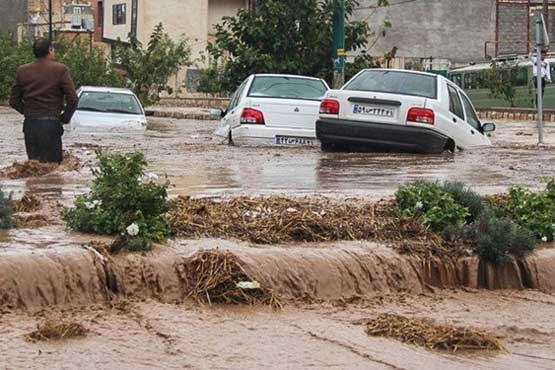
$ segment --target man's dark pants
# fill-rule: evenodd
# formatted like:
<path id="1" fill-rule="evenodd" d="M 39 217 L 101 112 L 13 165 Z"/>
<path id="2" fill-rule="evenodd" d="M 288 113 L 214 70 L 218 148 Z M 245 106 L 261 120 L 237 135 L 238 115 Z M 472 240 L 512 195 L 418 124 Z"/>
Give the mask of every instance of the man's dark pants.
<path id="1" fill-rule="evenodd" d="M 64 130 L 60 120 L 53 118 L 42 118 L 40 119 L 25 119 L 23 129 L 26 149 L 29 160 L 36 160 L 42 162 L 52 162 L 61 163 L 63 159 L 62 146 L 62 137 Z"/>

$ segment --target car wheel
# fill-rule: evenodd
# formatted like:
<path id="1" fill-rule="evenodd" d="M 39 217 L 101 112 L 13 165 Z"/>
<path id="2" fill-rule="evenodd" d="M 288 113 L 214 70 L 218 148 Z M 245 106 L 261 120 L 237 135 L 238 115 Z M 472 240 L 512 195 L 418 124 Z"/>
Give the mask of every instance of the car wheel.
<path id="1" fill-rule="evenodd" d="M 320 148 L 321 146 L 321 151 L 326 152 L 332 151 L 334 147 L 335 146 L 331 143 L 325 142 L 321 142 Z"/>
<path id="2" fill-rule="evenodd" d="M 449 151 L 453 153 L 455 153 L 456 149 L 456 145 L 454 141 L 455 140 L 449 139 L 446 144 L 444 149 L 445 151 Z"/>

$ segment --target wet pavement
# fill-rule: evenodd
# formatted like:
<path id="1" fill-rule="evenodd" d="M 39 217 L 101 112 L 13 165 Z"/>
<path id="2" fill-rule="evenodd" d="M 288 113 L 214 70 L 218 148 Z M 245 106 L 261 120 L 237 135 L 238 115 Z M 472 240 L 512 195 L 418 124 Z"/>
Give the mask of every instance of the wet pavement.
<path id="1" fill-rule="evenodd" d="M 495 193 L 504 191 L 511 185 L 541 186 L 547 178 L 552 177 L 555 169 L 555 126 L 548 124 L 546 130 L 547 146 L 540 148 L 536 146 L 536 131 L 534 122 L 497 122 L 498 131 L 492 136 L 493 146 L 454 154 L 430 155 L 355 153 L 323 153 L 317 148 L 281 148 L 277 147 L 249 148 L 222 145 L 212 140 L 212 134 L 218 123 L 214 121 L 197 121 L 166 118 L 152 118 L 145 134 L 115 133 L 102 133 L 86 134 L 67 131 L 64 137 L 65 148 L 88 164 L 94 162 L 94 150 L 98 148 L 117 151 L 142 150 L 150 162 L 150 170 L 160 175 L 167 174 L 172 185 L 170 194 L 201 196 L 278 194 L 301 195 L 323 194 L 328 196 L 378 198 L 392 195 L 400 184 L 418 179 L 464 181 L 481 193 Z M 54 196 L 67 202 L 76 194 L 87 190 L 91 172 L 85 169 L 79 173 L 73 172 L 23 180 L 0 180 L 3 187 L 18 193 L 28 189 Z M 17 161 L 26 160 L 20 116 L 5 108 L 0 108 L 0 124 L 3 130 L 0 140 L 0 168 Z"/>

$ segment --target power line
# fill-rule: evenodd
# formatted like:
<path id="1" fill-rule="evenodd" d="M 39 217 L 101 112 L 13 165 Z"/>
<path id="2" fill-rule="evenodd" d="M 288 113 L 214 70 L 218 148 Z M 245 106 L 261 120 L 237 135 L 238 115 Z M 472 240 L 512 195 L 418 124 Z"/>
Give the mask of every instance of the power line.
<path id="1" fill-rule="evenodd" d="M 380 6 L 376 5 L 372 5 L 370 6 L 353 8 L 353 10 L 357 10 L 374 9 L 391 7 L 399 5 L 401 5 L 418 1 L 420 0 L 404 0 L 396 3 L 391 3 L 387 5 Z"/>

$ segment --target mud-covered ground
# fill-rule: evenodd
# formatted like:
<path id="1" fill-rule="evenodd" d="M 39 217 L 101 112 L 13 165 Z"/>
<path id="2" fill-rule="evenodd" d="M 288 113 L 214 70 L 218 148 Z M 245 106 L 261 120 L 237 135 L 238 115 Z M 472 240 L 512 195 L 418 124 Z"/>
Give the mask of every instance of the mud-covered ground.
<path id="1" fill-rule="evenodd" d="M 186 304 L 163 304 L 152 301 L 121 303 L 112 308 L 97 306 L 64 311 L 62 315 L 83 324 L 90 332 L 86 338 L 54 342 L 29 343 L 24 338 L 45 318 L 61 312 L 48 310 L 35 314 L 12 313 L 0 316 L 0 361 L 2 369 L 134 369 L 301 369 L 434 370 L 469 369 L 550 370 L 555 368 L 555 324 L 553 317 L 555 310 L 555 297 L 537 292 L 459 292 L 445 291 L 417 296 L 386 296 L 347 305 L 336 302 L 316 305 L 287 306 L 281 314 L 262 308 L 212 308 Z M 430 351 L 391 340 L 366 336 L 364 323 L 382 312 L 403 314 L 407 316 L 432 318 L 442 323 L 477 326 L 499 336 L 507 349 L 499 353 L 460 353 L 456 355 Z"/>
<path id="2" fill-rule="evenodd" d="M 353 196 L 375 198 L 391 195 L 401 183 L 418 179 L 437 180 L 457 180 L 466 182 L 482 193 L 502 192 L 509 186 L 515 184 L 540 186 L 545 178 L 553 175 L 555 168 L 555 126 L 546 126 L 547 146 L 541 149 L 534 145 L 537 141 L 535 124 L 531 122 L 497 122 L 498 131 L 492 137 L 495 146 L 460 153 L 437 155 L 323 153 L 317 148 L 244 148 L 221 145 L 212 140 L 212 133 L 218 123 L 214 121 L 195 121 L 153 118 L 145 134 L 106 133 L 76 134 L 68 130 L 64 136 L 65 148 L 86 162 L 94 159 L 94 150 L 99 148 L 120 151 L 143 150 L 151 164 L 151 170 L 159 175 L 167 174 L 172 184 L 171 193 L 202 196 L 221 195 L 286 193 L 292 195 L 315 194 L 344 197 Z M 19 192 L 27 188 L 67 199 L 87 188 L 91 175 L 86 169 L 78 173 L 69 173 L 25 180 L 0 180 L 4 187 Z M 0 108 L 0 124 L 2 131 L 0 138 L 0 168 L 25 159 L 23 136 L 21 130 L 21 117 L 6 108 Z"/>
<path id="3" fill-rule="evenodd" d="M 428 294 L 383 296 L 348 304 L 337 302 L 306 304 L 287 304 L 283 313 L 263 308 L 202 308 L 192 303 L 164 304 L 150 300 L 116 304 L 114 308 L 99 306 L 66 309 L 62 314 L 84 324 L 91 332 L 86 338 L 52 343 L 29 343 L 24 338 L 46 317 L 59 312 L 53 307 L 34 313 L 18 310 L 0 311 L 0 369 L 147 369 L 154 368 L 173 369 L 322 369 L 555 369 L 555 297 L 552 293 L 533 291 L 438 291 Z M 58 212 L 60 203 L 69 205 L 75 195 L 87 191 L 92 176 L 86 165 L 94 162 L 94 149 L 144 151 L 151 164 L 149 170 L 160 175 L 167 174 L 172 185 L 171 195 L 218 196 L 277 194 L 293 196 L 317 194 L 342 198 L 350 197 L 379 198 L 392 195 L 400 183 L 419 179 L 465 181 L 481 193 L 498 193 L 515 184 L 539 187 L 555 172 L 555 127 L 546 127 L 547 147 L 536 148 L 535 125 L 529 122 L 500 122 L 493 138 L 494 147 L 437 156 L 374 154 L 323 153 L 317 148 L 243 148 L 220 145 L 210 139 L 217 122 L 152 119 L 145 134 L 100 133 L 79 135 L 68 131 L 64 137 L 65 148 L 86 164 L 82 170 L 67 172 L 57 171 L 44 177 L 13 180 L 0 177 L 0 186 L 18 196 L 27 191 L 41 195 L 49 212 Z M 443 323 L 474 326 L 500 336 L 507 350 L 497 354 L 448 354 L 432 352 L 387 339 L 367 337 L 361 323 L 383 312 L 398 313 L 411 317 L 433 319 Z M 65 233 L 58 217 L 56 225 L 33 229 L 14 230 L 0 235 L 0 258 L 66 250 L 89 238 Z M 0 168 L 26 159 L 20 117 L 6 108 L 0 108 Z M 45 281 L 53 290 L 57 284 Z"/>

